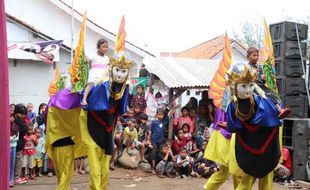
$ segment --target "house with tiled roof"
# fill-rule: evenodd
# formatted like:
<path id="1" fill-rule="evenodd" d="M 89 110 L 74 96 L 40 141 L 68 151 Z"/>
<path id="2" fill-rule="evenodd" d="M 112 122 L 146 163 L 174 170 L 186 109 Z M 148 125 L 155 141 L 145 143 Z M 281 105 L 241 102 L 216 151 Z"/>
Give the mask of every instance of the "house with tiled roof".
<path id="1" fill-rule="evenodd" d="M 219 61 L 222 57 L 224 48 L 224 35 L 220 35 L 212 39 L 197 45 L 181 52 L 177 53 L 177 57 L 191 58 L 202 59 L 211 59 L 215 60 L 219 59 Z M 241 61 L 246 60 L 246 47 L 238 41 L 233 39 L 231 39 L 231 45 L 233 52 L 233 56 L 236 62 L 237 61 Z"/>

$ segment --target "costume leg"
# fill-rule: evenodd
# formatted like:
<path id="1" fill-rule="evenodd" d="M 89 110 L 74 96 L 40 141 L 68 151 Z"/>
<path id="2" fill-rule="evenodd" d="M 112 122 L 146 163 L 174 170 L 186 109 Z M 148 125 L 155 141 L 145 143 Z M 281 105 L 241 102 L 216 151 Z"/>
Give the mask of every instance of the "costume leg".
<path id="1" fill-rule="evenodd" d="M 105 151 L 95 144 L 93 143 L 89 145 L 88 150 L 88 155 L 90 171 L 90 189 L 93 190 L 105 190 L 107 187 L 109 176 L 109 168 L 110 156 L 105 154 Z"/>
<path id="2" fill-rule="evenodd" d="M 259 185 L 258 183 L 259 190 L 272 190 L 272 186 L 273 182 L 274 171 L 271 172 L 262 178 L 259 179 Z"/>
<path id="3" fill-rule="evenodd" d="M 233 181 L 234 189 L 238 189 L 237 188 L 241 180 L 241 177 L 233 176 L 232 175 Z"/>
<path id="4" fill-rule="evenodd" d="M 53 159 L 54 167 L 57 179 L 57 181 L 58 185 L 56 190 L 68 190 L 71 181 L 74 164 L 74 146 L 72 145 L 66 145 L 68 146 L 54 147 L 53 148 L 52 154 Z"/>
<path id="5" fill-rule="evenodd" d="M 235 190 L 251 190 L 253 187 L 255 180 L 255 178 L 246 174 L 245 175 L 241 177 L 240 182 L 238 185 L 237 189 Z"/>
<path id="6" fill-rule="evenodd" d="M 208 190 L 215 190 L 219 189 L 219 188 L 227 179 L 229 175 L 229 169 L 225 166 L 221 165 L 223 166 L 220 166 L 220 170 L 211 175 L 211 176 L 208 180 L 205 186 L 205 189 Z"/>

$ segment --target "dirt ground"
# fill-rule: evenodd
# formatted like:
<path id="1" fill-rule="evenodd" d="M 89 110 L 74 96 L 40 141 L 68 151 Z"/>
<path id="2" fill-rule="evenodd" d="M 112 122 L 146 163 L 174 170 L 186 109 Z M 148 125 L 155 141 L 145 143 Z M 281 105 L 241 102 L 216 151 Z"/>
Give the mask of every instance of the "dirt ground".
<path id="1" fill-rule="evenodd" d="M 135 190 L 186 190 L 190 189 L 193 190 L 202 190 L 205 183 L 206 179 L 202 178 L 198 179 L 199 178 L 174 179 L 168 178 L 159 178 L 154 175 L 143 173 L 138 170 L 127 170 L 118 168 L 114 171 L 111 171 L 110 175 L 110 179 L 109 183 L 108 190 L 118 190 L 122 189 Z M 52 177 L 41 177 L 30 181 L 26 184 L 22 185 L 16 185 L 13 190 L 56 190 L 56 180 L 55 176 Z M 75 175 L 71 184 L 71 190 L 88 190 L 88 175 L 86 174 L 84 175 Z M 232 180 L 230 179 L 219 189 L 224 190 L 233 190 Z M 287 186 L 281 185 L 274 183 L 273 190 L 279 190 L 292 189 Z M 254 190 L 257 190 L 257 185 L 256 183 Z M 302 187 L 297 189 L 303 189 Z"/>

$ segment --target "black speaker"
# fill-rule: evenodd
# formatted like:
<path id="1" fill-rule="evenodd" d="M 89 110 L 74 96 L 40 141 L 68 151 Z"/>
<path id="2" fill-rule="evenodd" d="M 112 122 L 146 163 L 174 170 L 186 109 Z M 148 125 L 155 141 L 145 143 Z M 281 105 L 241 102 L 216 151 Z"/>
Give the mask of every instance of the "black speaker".
<path id="1" fill-rule="evenodd" d="M 287 147 L 292 150 L 308 150 L 308 146 L 310 145 L 309 139 L 310 141 L 310 119 L 291 118 L 287 118 L 283 120 L 283 145 Z"/>
<path id="2" fill-rule="evenodd" d="M 302 64 L 300 59 L 287 59 L 281 60 L 283 59 L 277 59 L 279 60 L 275 60 L 275 62 L 276 72 L 277 76 L 282 77 L 299 77 L 303 75 L 303 71 L 301 65 Z"/>
<path id="3" fill-rule="evenodd" d="M 305 95 L 300 95 L 296 96 L 281 96 L 282 102 L 286 108 L 287 107 L 289 108 L 293 111 L 292 112 L 289 117 L 294 118 L 307 118 L 308 116 L 309 107 L 308 105 L 307 96 Z"/>
<path id="4" fill-rule="evenodd" d="M 298 42 L 296 41 L 287 41 L 283 42 L 283 41 L 281 42 L 274 42 L 273 45 L 274 51 L 274 55 L 275 59 L 279 59 L 283 60 L 287 58 L 300 58 L 300 54 Z M 306 53 L 306 42 L 301 42 L 302 58 L 303 57 L 305 57 Z"/>
<path id="5" fill-rule="evenodd" d="M 278 93 L 284 96 L 289 95 L 293 95 L 306 94 L 305 81 L 303 78 L 278 78 L 277 81 Z"/>
<path id="6" fill-rule="evenodd" d="M 307 160 L 308 162 L 309 151 L 307 150 L 294 150 L 293 153 L 293 159 L 292 157 L 293 163 L 293 180 L 301 180 L 305 181 L 308 180 L 308 175 L 306 170 Z"/>
<path id="7" fill-rule="evenodd" d="M 297 36 L 295 27 L 295 23 L 291 22 L 285 22 L 287 21 L 279 23 L 271 24 L 270 27 L 270 31 L 273 42 L 275 42 L 291 40 L 297 41 Z M 297 24 L 298 32 L 300 40 L 300 41 L 305 40 L 307 39 L 308 29 L 308 25 L 304 24 Z"/>

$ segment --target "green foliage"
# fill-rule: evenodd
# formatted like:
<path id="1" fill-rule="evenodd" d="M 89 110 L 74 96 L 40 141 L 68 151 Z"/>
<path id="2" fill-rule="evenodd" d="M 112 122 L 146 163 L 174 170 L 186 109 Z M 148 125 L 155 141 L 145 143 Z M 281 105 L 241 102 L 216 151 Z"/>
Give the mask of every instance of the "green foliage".
<path id="1" fill-rule="evenodd" d="M 238 40 L 249 47 L 255 47 L 259 49 L 260 48 L 262 43 L 263 29 L 263 25 L 252 20 L 247 20 L 240 24 L 240 26 L 241 32 L 238 33 L 234 32 L 234 38 Z"/>

